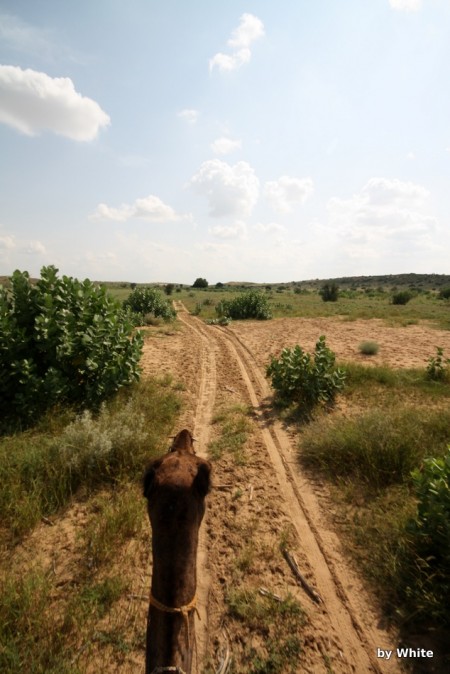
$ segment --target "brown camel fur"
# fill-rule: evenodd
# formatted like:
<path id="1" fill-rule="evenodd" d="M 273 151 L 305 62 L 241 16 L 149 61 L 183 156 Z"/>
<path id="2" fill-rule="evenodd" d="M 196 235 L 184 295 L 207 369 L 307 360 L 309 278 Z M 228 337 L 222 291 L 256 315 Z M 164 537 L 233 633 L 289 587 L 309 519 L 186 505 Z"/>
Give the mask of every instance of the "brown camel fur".
<path id="1" fill-rule="evenodd" d="M 147 627 L 146 674 L 150 674 L 154 671 L 163 671 L 165 667 L 180 668 L 177 670 L 190 674 L 195 636 L 193 601 L 196 595 L 196 566 L 199 528 L 205 511 L 205 497 L 210 487 L 211 464 L 195 455 L 192 434 L 186 429 L 176 435 L 168 454 L 152 463 L 146 471 L 144 479 L 144 495 L 148 500 L 148 511 L 152 528 L 153 574 L 152 574 L 151 595 L 160 606 L 155 606 L 151 600 L 149 608 Z M 177 608 L 189 606 L 185 614 L 167 612 L 164 608 Z"/>

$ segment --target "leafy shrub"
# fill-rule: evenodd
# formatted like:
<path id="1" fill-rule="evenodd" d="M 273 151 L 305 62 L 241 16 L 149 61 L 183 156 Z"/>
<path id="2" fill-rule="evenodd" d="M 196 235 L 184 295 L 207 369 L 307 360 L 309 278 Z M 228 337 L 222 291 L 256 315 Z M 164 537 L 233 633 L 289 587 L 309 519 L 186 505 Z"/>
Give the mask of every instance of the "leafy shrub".
<path id="1" fill-rule="evenodd" d="M 106 293 L 105 289 L 96 286 L 89 280 L 81 281 L 65 276 L 58 278 L 56 267 L 50 266 L 41 269 L 41 278 L 32 286 L 28 272 L 15 271 L 11 279 L 11 290 L 7 291 L 0 285 L 0 420 L 0 430 L 5 430 L 18 423 L 27 424 L 41 412 L 59 402 L 88 406 L 95 406 L 123 386 L 131 383 L 139 378 L 139 363 L 143 338 L 138 334 L 131 337 L 133 326 L 121 310 L 120 304 Z"/>
<path id="2" fill-rule="evenodd" d="M 412 293 L 408 291 L 400 291 L 393 294 L 392 299 L 392 304 L 397 305 L 406 305 L 413 297 Z"/>
<path id="3" fill-rule="evenodd" d="M 164 299 L 160 291 L 153 288 L 137 288 L 132 291 L 128 297 L 123 303 L 123 308 L 136 314 L 141 318 L 147 314 L 152 314 L 157 318 L 159 317 L 165 320 L 172 320 L 176 314 L 169 301 Z"/>
<path id="4" fill-rule="evenodd" d="M 408 587 L 409 594 L 416 597 L 423 616 L 431 615 L 442 623 L 450 625 L 450 609 L 448 601 L 450 593 L 450 446 L 443 458 L 431 458 L 423 460 L 423 466 L 412 473 L 413 483 L 418 500 L 416 518 L 409 523 L 408 531 L 412 538 L 412 542 L 418 557 L 416 571 L 420 578 Z"/>
<path id="5" fill-rule="evenodd" d="M 450 359 L 445 359 L 443 349 L 442 347 L 436 347 L 437 351 L 437 356 L 428 358 L 428 364 L 426 369 L 428 378 L 434 381 L 443 381 L 447 378 L 448 374 L 448 367 L 447 367 L 450 363 Z"/>
<path id="6" fill-rule="evenodd" d="M 438 298 L 441 299 L 450 299 L 450 287 L 446 287 L 446 288 L 441 289 L 438 295 Z"/>
<path id="7" fill-rule="evenodd" d="M 326 345 L 325 336 L 321 336 L 316 344 L 314 356 L 304 352 L 298 344 L 292 348 L 284 348 L 278 360 L 273 356 L 266 372 L 267 376 L 271 378 L 273 387 L 281 403 L 286 404 L 294 403 L 309 410 L 319 403 L 333 403 L 336 393 L 343 389 L 345 378 L 345 371 L 335 368 L 335 354 Z"/>
<path id="8" fill-rule="evenodd" d="M 359 346 L 359 350 L 361 354 L 366 355 L 375 355 L 379 352 L 379 347 L 377 343 L 372 341 L 368 341 L 366 342 L 362 342 Z"/>
<path id="9" fill-rule="evenodd" d="M 222 300 L 216 307 L 216 312 L 219 317 L 224 316 L 234 319 L 251 319 L 266 320 L 272 318 L 270 311 L 267 297 L 260 292 L 256 291 L 248 291 L 230 301 Z"/>
<path id="10" fill-rule="evenodd" d="M 339 294 L 339 289 L 336 283 L 325 283 L 319 291 L 319 294 L 324 302 L 337 302 Z"/>

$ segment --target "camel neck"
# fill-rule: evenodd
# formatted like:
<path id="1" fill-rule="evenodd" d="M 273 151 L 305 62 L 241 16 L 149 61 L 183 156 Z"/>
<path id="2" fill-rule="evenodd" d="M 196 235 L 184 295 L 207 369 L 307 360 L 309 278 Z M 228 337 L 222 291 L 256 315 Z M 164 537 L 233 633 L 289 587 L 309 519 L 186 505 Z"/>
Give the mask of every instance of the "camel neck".
<path id="1" fill-rule="evenodd" d="M 152 594 L 161 602 L 169 606 L 175 607 L 187 604 L 193 599 L 196 589 L 197 535 L 191 536 L 187 540 L 178 540 L 174 550 L 173 540 L 164 545 L 164 541 L 153 540 Z"/>

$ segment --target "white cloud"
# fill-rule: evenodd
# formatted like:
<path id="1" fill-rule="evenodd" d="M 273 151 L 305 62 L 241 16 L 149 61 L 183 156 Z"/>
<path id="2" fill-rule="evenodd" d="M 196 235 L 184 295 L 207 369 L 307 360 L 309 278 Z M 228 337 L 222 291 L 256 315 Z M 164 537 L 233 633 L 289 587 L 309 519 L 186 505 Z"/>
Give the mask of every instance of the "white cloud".
<path id="1" fill-rule="evenodd" d="M 197 110 L 193 109 L 184 109 L 178 113 L 178 117 L 185 119 L 188 123 L 192 125 L 196 123 L 198 119 L 199 113 Z"/>
<path id="2" fill-rule="evenodd" d="M 220 137 L 215 140 L 210 146 L 212 151 L 216 154 L 222 155 L 229 154 L 237 150 L 241 149 L 242 145 L 241 140 L 235 140 L 225 137 Z"/>
<path id="3" fill-rule="evenodd" d="M 6 236 L 0 236 L 0 249 L 7 250 L 11 250 L 15 248 L 16 246 L 15 240 L 13 236 L 9 235 L 4 235 Z"/>
<path id="4" fill-rule="evenodd" d="M 79 141 L 89 141 L 94 139 L 101 128 L 109 125 L 111 119 L 94 100 L 83 96 L 76 91 L 71 78 L 53 78 L 44 73 L 29 69 L 24 70 L 19 67 L 0 65 L 0 121 L 27 135 L 33 136 L 44 130 L 49 130 L 57 134 Z"/>
<path id="5" fill-rule="evenodd" d="M 313 182 L 311 178 L 300 179 L 287 176 L 281 176 L 278 180 L 266 182 L 264 189 L 264 195 L 271 205 L 273 209 L 279 213 L 288 213 L 292 211 L 294 204 L 299 203 L 303 204 L 313 191 Z"/>
<path id="6" fill-rule="evenodd" d="M 142 219 L 151 222 L 166 222 L 180 220 L 183 216 L 178 215 L 173 208 L 166 204 L 158 197 L 150 194 L 148 197 L 138 199 L 132 204 L 123 204 L 118 208 L 111 207 L 103 203 L 99 204 L 93 214 L 91 214 L 90 219 L 95 220 L 110 220 L 120 222 L 124 222 L 133 218 Z"/>
<path id="7" fill-rule="evenodd" d="M 240 216 L 249 215 L 257 201 L 259 194 L 259 181 L 253 169 L 247 162 L 241 161 L 232 166 L 218 159 L 212 159 L 204 162 L 188 184 L 196 193 L 206 197 L 210 207 L 210 215 L 215 217 L 235 215 Z"/>
<path id="8" fill-rule="evenodd" d="M 241 221 L 237 221 L 234 225 L 226 226 L 219 225 L 213 227 L 208 230 L 214 236 L 224 239 L 247 239 L 247 227 L 245 223 Z"/>
<path id="9" fill-rule="evenodd" d="M 51 51 L 51 45 L 48 39 L 47 32 L 26 23 L 18 17 L 10 14 L 0 13 L 0 40 L 4 45 L 19 51 L 31 53 L 38 53 L 41 55 Z"/>
<path id="10" fill-rule="evenodd" d="M 371 178 L 362 190 L 362 194 L 366 195 L 370 204 L 379 205 L 385 204 L 390 205 L 394 204 L 398 206 L 402 205 L 409 206 L 413 204 L 423 204 L 429 194 L 428 190 L 422 186 L 411 182 L 405 182 L 397 179 Z"/>
<path id="11" fill-rule="evenodd" d="M 220 52 L 216 53 L 209 63 L 209 68 L 211 72 L 214 67 L 218 67 L 220 71 L 231 71 L 236 69 L 249 62 L 251 58 L 251 54 L 250 45 L 256 40 L 264 36 L 264 26 L 261 20 L 252 14 L 246 13 L 241 16 L 239 27 L 233 30 L 231 38 L 227 42 L 228 46 L 233 50 L 231 54 L 227 54 Z"/>
<path id="12" fill-rule="evenodd" d="M 389 4 L 394 10 L 405 11 L 411 12 L 420 10 L 422 6 L 422 0 L 389 0 Z"/>
<path id="13" fill-rule="evenodd" d="M 420 246 L 429 247 L 430 235 L 437 229 L 437 222 L 435 218 L 424 211 L 429 193 L 423 186 L 412 183 L 382 178 L 373 178 L 364 186 L 360 192 L 349 199 L 331 199 L 328 205 L 330 229 L 340 238 L 345 250 L 350 257 L 361 257 L 361 259 L 379 257 L 384 253 L 394 254 L 395 248 L 404 253 Z"/>
<path id="14" fill-rule="evenodd" d="M 286 227 L 277 223 L 257 223 L 253 226 L 253 230 L 265 233 L 269 233 L 282 232 L 286 231 Z"/>
<path id="15" fill-rule="evenodd" d="M 46 255 L 47 251 L 44 245 L 39 241 L 28 241 L 23 247 L 23 252 L 24 252 L 30 255 Z"/>

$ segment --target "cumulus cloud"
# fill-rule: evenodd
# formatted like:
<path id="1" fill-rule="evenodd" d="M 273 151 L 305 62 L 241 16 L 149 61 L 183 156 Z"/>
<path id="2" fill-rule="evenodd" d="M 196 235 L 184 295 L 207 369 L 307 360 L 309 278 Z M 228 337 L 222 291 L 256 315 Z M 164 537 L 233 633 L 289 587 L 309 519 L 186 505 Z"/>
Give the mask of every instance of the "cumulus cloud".
<path id="1" fill-rule="evenodd" d="M 412 12 L 420 10 L 422 6 L 422 0 L 389 0 L 390 6 L 395 10 Z"/>
<path id="2" fill-rule="evenodd" d="M 429 234 L 436 230 L 437 222 L 435 218 L 427 214 L 424 210 L 429 193 L 423 186 L 409 182 L 379 178 L 373 178 L 367 182 L 360 192 L 349 199 L 331 199 L 328 205 L 330 220 L 330 226 L 334 232 L 344 240 L 348 251 L 354 256 L 362 254 L 366 257 L 379 255 L 381 249 L 386 242 L 392 247 L 396 240 L 401 247 L 407 242 L 409 246 L 413 246 L 415 241 L 426 241 Z"/>
<path id="3" fill-rule="evenodd" d="M 0 121 L 27 135 L 34 136 L 45 130 L 79 141 L 91 141 L 97 136 L 100 129 L 109 125 L 111 119 L 94 100 L 83 96 L 75 90 L 73 82 L 70 78 L 53 78 L 44 73 L 28 69 L 24 70 L 16 66 L 0 65 Z"/>
<path id="4" fill-rule="evenodd" d="M 5 236 L 0 236 L 0 249 L 7 250 L 11 250 L 15 248 L 16 247 L 16 243 L 14 237 L 10 235 L 3 235 Z"/>
<path id="5" fill-rule="evenodd" d="M 123 204 L 117 208 L 111 207 L 103 203 L 100 203 L 93 214 L 91 214 L 90 219 L 95 220 L 108 220 L 122 222 L 135 218 L 146 220 L 150 222 L 166 222 L 179 220 L 183 217 L 176 213 L 173 208 L 166 204 L 158 197 L 150 194 L 148 197 L 138 199 L 132 204 Z"/>
<path id="6" fill-rule="evenodd" d="M 235 140 L 225 137 L 220 137 L 215 140 L 210 146 L 212 151 L 216 154 L 223 155 L 229 154 L 237 150 L 241 149 L 242 145 L 241 140 Z"/>
<path id="7" fill-rule="evenodd" d="M 196 123 L 198 119 L 199 113 L 197 110 L 193 109 L 183 109 L 178 113 L 178 117 L 179 117 L 185 120 L 190 124 L 192 124 L 192 125 Z"/>
<path id="8" fill-rule="evenodd" d="M 224 239 L 247 239 L 247 227 L 245 223 L 241 221 L 238 221 L 232 225 L 226 226 L 218 225 L 213 227 L 208 230 L 214 236 Z"/>
<path id="9" fill-rule="evenodd" d="M 215 66 L 221 71 L 230 71 L 235 70 L 251 60 L 251 51 L 250 46 L 256 40 L 264 36 L 264 26 L 261 20 L 252 14 L 246 13 L 241 16 L 239 25 L 232 33 L 231 37 L 227 43 L 231 50 L 231 53 L 226 53 L 218 52 L 210 60 L 209 65 L 210 73 Z"/>
<path id="10" fill-rule="evenodd" d="M 23 250 L 26 254 L 31 255 L 46 255 L 47 251 L 44 245 L 39 241 L 29 241 L 24 245 Z"/>
<path id="11" fill-rule="evenodd" d="M 265 233 L 278 233 L 286 231 L 286 227 L 277 223 L 257 223 L 253 226 L 253 230 Z"/>
<path id="12" fill-rule="evenodd" d="M 204 196 L 208 199 L 210 210 L 210 215 L 214 217 L 229 216 L 245 216 L 250 214 L 259 197 L 259 181 L 253 169 L 247 162 L 241 161 L 232 166 L 218 159 L 214 159 L 203 162 L 198 171 L 191 179 L 188 185 L 198 194 Z"/>
<path id="13" fill-rule="evenodd" d="M 287 176 L 281 176 L 278 180 L 266 182 L 264 189 L 264 194 L 274 210 L 279 213 L 287 213 L 292 212 L 294 205 L 298 203 L 303 204 L 313 191 L 313 182 L 311 178 L 306 178 L 300 179 Z"/>

